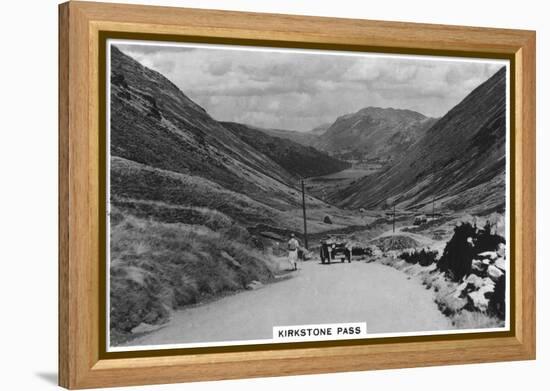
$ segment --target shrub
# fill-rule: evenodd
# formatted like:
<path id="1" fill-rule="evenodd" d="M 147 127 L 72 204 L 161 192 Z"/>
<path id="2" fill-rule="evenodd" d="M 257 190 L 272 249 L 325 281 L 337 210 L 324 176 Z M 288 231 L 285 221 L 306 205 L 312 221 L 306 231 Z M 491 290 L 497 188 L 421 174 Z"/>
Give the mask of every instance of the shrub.
<path id="1" fill-rule="evenodd" d="M 499 244 L 505 242 L 504 238 L 498 235 L 491 233 L 491 226 L 489 222 L 482 229 L 478 229 L 475 225 L 473 226 L 469 223 L 463 223 L 455 227 L 453 236 L 447 244 L 445 248 L 442 256 L 438 263 L 438 268 L 443 271 L 455 281 L 458 281 L 467 275 L 471 273 L 472 265 L 472 261 L 475 255 L 487 251 L 493 251 L 497 250 Z"/>
<path id="2" fill-rule="evenodd" d="M 448 274 L 453 280 L 458 281 L 466 275 L 470 274 L 473 257 L 476 253 L 473 244 L 473 239 L 476 235 L 476 228 L 469 223 L 463 223 L 460 225 L 455 227 L 453 236 L 446 245 L 442 256 L 438 263 L 438 268 Z"/>
<path id="3" fill-rule="evenodd" d="M 110 313 L 110 317 L 111 327 L 123 332 L 129 332 L 135 327 L 144 321 L 150 324 L 161 324 L 168 320 L 169 313 L 165 306 L 157 299 L 160 287 L 157 280 L 151 276 L 144 276 L 144 271 L 139 269 L 129 267 L 125 269 L 114 266 L 111 270 L 111 283 L 110 296 L 111 300 Z"/>
<path id="4" fill-rule="evenodd" d="M 491 233 L 491 225 L 489 221 L 487 221 L 483 229 L 479 230 L 475 242 L 475 250 L 476 254 L 478 254 L 487 251 L 493 251 L 497 249 L 499 244 L 505 243 L 505 239 L 498 235 Z"/>
<path id="5" fill-rule="evenodd" d="M 428 266 L 434 263 L 437 257 L 438 253 L 437 251 L 432 251 L 423 249 L 419 251 L 416 250 L 412 252 L 404 252 L 399 255 L 399 259 L 400 258 L 411 264 L 417 264 L 417 263 L 421 266 Z"/>

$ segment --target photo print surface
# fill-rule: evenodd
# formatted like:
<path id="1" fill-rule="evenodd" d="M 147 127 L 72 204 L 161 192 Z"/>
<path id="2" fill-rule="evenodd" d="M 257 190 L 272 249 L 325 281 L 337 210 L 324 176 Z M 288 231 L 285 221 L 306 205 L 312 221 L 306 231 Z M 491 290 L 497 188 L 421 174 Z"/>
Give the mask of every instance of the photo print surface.
<path id="1" fill-rule="evenodd" d="M 298 49 L 108 39 L 106 61 L 107 127 L 107 351 L 119 351 L 299 342 L 506 331 L 510 329 L 509 184 L 509 62 L 503 60 Z"/>

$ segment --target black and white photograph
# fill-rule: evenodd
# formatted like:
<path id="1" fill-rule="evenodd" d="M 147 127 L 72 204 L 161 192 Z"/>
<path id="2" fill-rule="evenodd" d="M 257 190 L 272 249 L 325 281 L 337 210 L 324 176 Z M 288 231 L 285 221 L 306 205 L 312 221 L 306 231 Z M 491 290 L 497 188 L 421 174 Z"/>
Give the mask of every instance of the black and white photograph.
<path id="1" fill-rule="evenodd" d="M 108 39 L 106 64 L 107 220 L 107 351 L 120 351 L 379 338 L 506 331 L 510 329 L 510 145 L 510 65 L 508 60 L 420 55 Z"/>

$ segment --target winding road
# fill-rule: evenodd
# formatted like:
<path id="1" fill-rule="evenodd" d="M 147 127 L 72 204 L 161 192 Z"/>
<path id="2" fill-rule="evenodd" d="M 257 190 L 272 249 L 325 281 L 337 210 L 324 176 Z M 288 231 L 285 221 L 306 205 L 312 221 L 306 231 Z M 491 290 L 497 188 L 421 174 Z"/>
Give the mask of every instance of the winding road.
<path id="1" fill-rule="evenodd" d="M 410 332 L 444 330 L 452 328 L 449 321 L 438 310 L 433 300 L 432 292 L 425 289 L 419 282 L 409 278 L 402 272 L 380 264 L 355 261 L 351 263 L 323 265 L 314 260 L 300 264 L 293 278 L 267 285 L 257 290 L 246 291 L 205 304 L 175 312 L 170 322 L 161 328 L 131 341 L 128 345 L 151 345 L 271 339 L 273 326 L 354 322 L 367 322 L 368 333 Z"/>

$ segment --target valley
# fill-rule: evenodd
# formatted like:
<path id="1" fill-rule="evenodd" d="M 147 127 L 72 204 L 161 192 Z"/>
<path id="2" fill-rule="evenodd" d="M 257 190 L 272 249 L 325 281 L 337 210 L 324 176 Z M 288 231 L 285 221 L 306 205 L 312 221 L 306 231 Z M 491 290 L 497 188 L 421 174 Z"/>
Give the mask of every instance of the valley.
<path id="1" fill-rule="evenodd" d="M 439 119 L 406 109 L 367 106 L 306 131 L 264 128 L 245 123 L 217 120 L 166 77 L 111 46 L 110 198 L 109 202 L 111 307 L 110 337 L 113 345 L 225 340 L 256 334 L 223 334 L 211 319 L 221 316 L 232 323 L 247 317 L 263 319 L 258 329 L 267 327 L 269 305 L 298 295 L 300 300 L 271 314 L 279 322 L 307 321 L 296 315 L 301 307 L 310 320 L 326 321 L 326 308 L 337 314 L 343 298 L 359 294 L 365 303 L 341 314 L 342 321 L 367 315 L 375 332 L 447 329 L 502 326 L 504 320 L 498 295 L 504 276 L 506 164 L 505 71 L 499 70 Z M 327 239 L 345 243 L 352 253 L 350 265 L 321 264 L 320 244 Z M 287 242 L 292 234 L 300 241 L 301 271 L 293 274 L 287 266 Z M 413 316 L 414 308 L 422 308 L 429 320 L 406 325 L 397 319 L 399 313 Z M 191 316 L 212 325 L 210 333 L 186 320 Z M 385 293 L 384 280 L 405 288 Z M 232 310 L 240 301 L 251 304 L 238 312 Z M 323 301 L 327 308 L 311 301 L 311 296 Z M 338 293 L 333 298 L 326 290 L 328 285 Z M 398 314 L 386 311 L 393 304 Z M 156 330 L 142 335 L 147 326 Z"/>
<path id="2" fill-rule="evenodd" d="M 354 165 L 350 168 L 330 174 L 306 178 L 306 188 L 309 194 L 311 194 L 320 199 L 328 201 L 336 194 L 340 191 L 352 185 L 361 179 L 369 175 L 376 173 L 382 169 L 382 165 L 378 164 L 366 164 L 358 167 Z"/>

